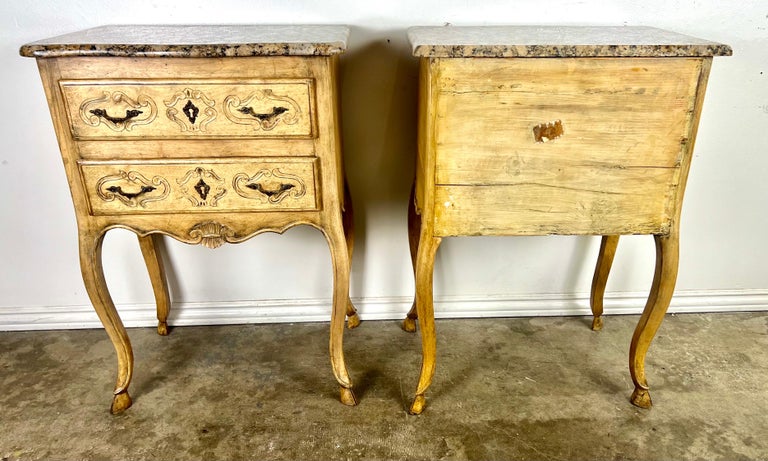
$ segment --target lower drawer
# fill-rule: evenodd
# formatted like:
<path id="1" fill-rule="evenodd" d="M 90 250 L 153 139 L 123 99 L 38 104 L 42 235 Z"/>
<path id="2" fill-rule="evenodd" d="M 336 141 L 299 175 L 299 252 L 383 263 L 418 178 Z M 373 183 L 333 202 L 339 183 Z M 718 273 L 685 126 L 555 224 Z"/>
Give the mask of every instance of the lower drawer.
<path id="1" fill-rule="evenodd" d="M 249 159 L 241 158 L 236 160 L 192 162 L 188 161 L 98 162 L 80 161 L 79 166 L 89 203 L 90 213 L 94 215 L 198 212 L 313 210 L 318 209 L 317 158 L 268 159 L 258 158 Z"/>

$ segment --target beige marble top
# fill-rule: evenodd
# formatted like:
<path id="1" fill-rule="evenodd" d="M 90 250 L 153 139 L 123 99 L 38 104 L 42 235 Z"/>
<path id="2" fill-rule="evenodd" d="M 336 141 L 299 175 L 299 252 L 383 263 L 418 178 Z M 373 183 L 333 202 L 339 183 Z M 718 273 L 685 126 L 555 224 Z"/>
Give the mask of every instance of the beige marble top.
<path id="1" fill-rule="evenodd" d="M 341 53 L 346 49 L 349 30 L 347 26 L 329 25 L 117 25 L 99 27 L 30 43 L 21 47 L 20 54 L 29 57 L 94 56 L 171 57 L 275 56 L 284 55 L 296 56 L 329 55 Z"/>
<path id="2" fill-rule="evenodd" d="M 423 57 L 638 57 L 709 56 L 725 56 L 733 54 L 730 46 L 651 27 L 625 26 L 445 26 L 441 27 L 414 27 L 407 30 L 414 56 Z"/>

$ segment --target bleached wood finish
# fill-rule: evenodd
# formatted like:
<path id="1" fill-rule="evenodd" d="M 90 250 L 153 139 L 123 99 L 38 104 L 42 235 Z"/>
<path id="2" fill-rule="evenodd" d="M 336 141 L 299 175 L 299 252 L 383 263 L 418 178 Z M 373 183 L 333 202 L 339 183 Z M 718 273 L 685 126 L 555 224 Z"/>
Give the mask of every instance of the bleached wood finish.
<path id="1" fill-rule="evenodd" d="M 112 413 L 122 412 L 132 404 L 128 389 L 133 371 L 133 356 L 128 336 L 112 301 L 102 272 L 101 247 L 106 231 L 117 227 L 136 232 L 157 301 L 158 334 L 167 334 L 170 300 L 159 245 L 163 233 L 183 242 L 215 248 L 225 243 L 239 243 L 263 232 L 282 232 L 297 225 L 309 225 L 321 231 L 328 242 L 332 261 L 334 286 L 329 350 L 333 372 L 340 386 L 340 400 L 349 406 L 357 403 L 343 355 L 344 320 L 351 329 L 361 322 L 349 298 L 349 276 L 353 234 L 352 204 L 345 187 L 339 135 L 337 55 L 345 44 L 285 44 L 286 56 L 261 56 L 257 53 L 274 54 L 281 48 L 275 44 L 232 44 L 235 54 L 248 48 L 254 57 L 226 57 L 221 48 L 175 41 L 168 49 L 173 58 L 162 57 L 162 46 L 153 45 L 154 55 L 144 57 L 140 44 L 96 46 L 98 57 L 85 57 L 94 50 L 77 44 L 54 44 L 22 46 L 22 54 L 36 56 L 64 163 L 78 221 L 83 278 L 92 303 L 114 345 L 118 360 L 118 377 L 111 408 Z M 346 29 L 322 27 L 320 33 L 346 37 Z M 215 34 L 219 27 L 192 30 Z M 171 28 L 173 33 L 182 33 L 185 28 Z"/>
<path id="2" fill-rule="evenodd" d="M 410 35 L 415 54 L 420 56 L 419 141 L 416 178 L 409 210 L 409 234 L 416 281 L 416 299 L 402 326 L 407 331 L 416 331 L 416 318 L 422 331 L 423 363 L 411 413 L 420 414 L 426 405 L 425 394 L 435 370 L 435 338 L 431 275 L 438 245 L 443 237 L 470 235 L 603 235 L 592 287 L 593 329 L 601 329 L 605 287 L 620 234 L 651 234 L 657 241 L 657 267 L 649 299 L 631 343 L 629 371 L 636 386 L 631 402 L 642 407 L 651 406 L 644 366 L 646 352 L 663 319 L 674 289 L 678 262 L 680 211 L 712 55 L 731 53 L 728 46 L 675 35 L 675 45 L 648 43 L 651 36 L 672 36 L 662 30 L 643 28 L 614 30 L 621 45 L 613 46 L 598 28 L 455 28 L 413 28 Z M 499 40 L 528 33 L 535 34 L 518 45 Z M 597 36 L 594 46 L 581 40 L 591 34 Z M 541 41 L 563 36 L 564 45 Z M 484 37 L 480 43 L 467 42 L 471 37 Z M 641 36 L 637 49 L 630 43 Z"/>
<path id="3" fill-rule="evenodd" d="M 686 128 L 692 112 L 701 59 L 684 58 L 645 59 L 450 59 L 440 60 L 435 71 L 441 76 L 436 96 L 438 113 L 452 115 L 438 119 L 435 130 L 437 134 L 435 227 L 438 235 L 500 235 L 665 233 L 668 228 L 675 174 L 686 138 Z M 565 132 L 558 138 L 537 143 L 533 129 L 538 125 L 558 120 Z"/>

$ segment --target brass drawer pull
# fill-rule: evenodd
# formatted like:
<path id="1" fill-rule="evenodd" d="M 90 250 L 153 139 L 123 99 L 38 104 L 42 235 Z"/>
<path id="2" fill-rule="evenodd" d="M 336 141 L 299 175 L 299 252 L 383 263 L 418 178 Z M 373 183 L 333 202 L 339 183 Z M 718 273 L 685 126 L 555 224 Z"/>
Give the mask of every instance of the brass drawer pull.
<path id="1" fill-rule="evenodd" d="M 270 198 L 274 196 L 278 195 L 291 189 L 295 187 L 293 184 L 280 184 L 278 188 L 271 190 L 265 189 L 262 184 L 256 183 L 251 183 L 244 186 L 250 189 L 255 190 L 265 195 Z"/>
<path id="2" fill-rule="evenodd" d="M 133 109 L 126 110 L 126 117 L 115 117 L 108 115 L 107 110 L 98 108 L 88 111 L 92 114 L 116 124 L 125 122 L 142 114 L 142 111 Z"/>
<path id="3" fill-rule="evenodd" d="M 278 106 L 273 107 L 271 113 L 255 113 L 251 106 L 239 108 L 238 111 L 246 115 L 249 115 L 261 121 L 269 120 L 290 110 L 286 107 Z"/>
<path id="4" fill-rule="evenodd" d="M 156 188 L 152 186 L 142 186 L 140 190 L 137 192 L 132 193 L 128 192 L 124 192 L 120 186 L 109 186 L 106 190 L 110 192 L 118 194 L 127 199 L 133 199 L 138 197 L 146 193 L 156 190 Z"/>
<path id="5" fill-rule="evenodd" d="M 170 187 L 167 181 L 162 177 L 156 175 L 150 180 L 138 172 L 134 171 L 129 171 L 121 170 L 116 174 L 109 174 L 100 178 L 95 186 L 96 192 L 98 197 L 105 202 L 111 202 L 117 198 L 123 204 L 129 207 L 146 207 L 147 203 L 163 200 L 170 194 Z M 110 168 L 105 168 L 105 173 L 115 171 Z M 123 190 L 122 186 L 126 186 L 129 191 Z"/>
<path id="6" fill-rule="evenodd" d="M 281 202 L 288 197 L 298 199 L 304 196 L 308 192 L 304 180 L 308 178 L 311 182 L 311 172 L 306 172 L 302 173 L 303 178 L 294 174 L 283 173 L 279 168 L 265 168 L 258 171 L 255 175 L 251 176 L 245 173 L 240 173 L 234 176 L 233 181 L 233 189 L 243 198 L 261 200 L 266 197 L 268 203 L 277 204 Z"/>

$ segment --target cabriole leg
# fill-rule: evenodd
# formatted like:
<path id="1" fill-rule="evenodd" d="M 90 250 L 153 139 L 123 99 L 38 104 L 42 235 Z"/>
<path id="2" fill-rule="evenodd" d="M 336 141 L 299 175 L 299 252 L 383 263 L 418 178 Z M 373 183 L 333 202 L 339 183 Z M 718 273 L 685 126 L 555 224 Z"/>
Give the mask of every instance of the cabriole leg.
<path id="1" fill-rule="evenodd" d="M 421 217 L 417 212 L 415 204 L 415 181 L 411 189 L 408 210 L 408 233 L 410 253 L 414 275 L 416 278 L 416 262 L 419 244 L 421 223 Z M 407 332 L 416 332 L 416 321 L 418 316 L 415 297 L 411 308 L 403 322 L 402 327 Z"/>
<path id="2" fill-rule="evenodd" d="M 354 245 L 354 223 L 353 206 L 349 189 L 348 184 L 345 180 L 344 195 L 344 208 L 342 216 L 342 220 L 348 253 L 348 258 L 351 265 Z M 348 295 L 347 300 L 346 312 L 347 320 L 347 328 L 350 329 L 356 328 L 361 322 L 356 309 Z"/>
<path id="3" fill-rule="evenodd" d="M 652 404 L 644 368 L 646 353 L 662 321 L 671 301 L 676 281 L 679 257 L 679 236 L 675 233 L 668 236 L 654 236 L 656 248 L 656 264 L 653 282 L 647 303 L 633 335 L 630 348 L 629 361 L 630 372 L 635 388 L 630 401 L 635 405 L 642 408 L 650 408 Z"/>
<path id="4" fill-rule="evenodd" d="M 598 258 L 593 278 L 591 290 L 590 303 L 593 315 L 592 329 L 596 331 L 601 330 L 603 326 L 603 305 L 605 289 L 615 254 L 619 239 L 619 235 L 603 235 L 601 241 Z"/>
<path id="5" fill-rule="evenodd" d="M 167 280 L 161 255 L 158 250 L 161 237 L 157 234 L 152 234 L 145 236 L 138 236 L 140 247 L 149 275 L 156 301 L 158 325 L 157 330 L 159 334 L 164 336 L 168 334 L 168 329 L 167 320 L 170 309 L 170 298 L 168 288 Z"/>
<path id="6" fill-rule="evenodd" d="M 118 364 L 118 374 L 110 413 L 117 414 L 131 406 L 132 402 L 128 392 L 133 370 L 133 359 L 132 348 L 125 329 L 112 301 L 104 278 L 101 253 L 104 234 L 100 232 L 91 232 L 81 231 L 79 237 L 80 263 L 84 284 L 95 310 L 112 342 L 117 354 Z"/>
<path id="7" fill-rule="evenodd" d="M 333 288 L 333 303 L 330 330 L 330 353 L 333 372 L 340 386 L 340 401 L 346 405 L 356 405 L 357 401 L 352 389 L 352 383 L 344 361 L 343 346 L 344 322 L 349 304 L 349 276 L 350 268 L 349 253 L 346 245 L 346 241 L 341 222 L 325 231 L 331 253 L 334 277 Z"/>
<path id="8" fill-rule="evenodd" d="M 425 392 L 431 384 L 435 369 L 436 343 L 433 298 L 433 275 L 435 255 L 441 241 L 440 237 L 422 236 L 418 250 L 416 276 L 416 304 L 418 312 L 418 319 L 421 332 L 422 348 L 422 365 L 418 384 L 414 400 L 409 410 L 411 414 L 420 414 L 426 405 Z"/>

